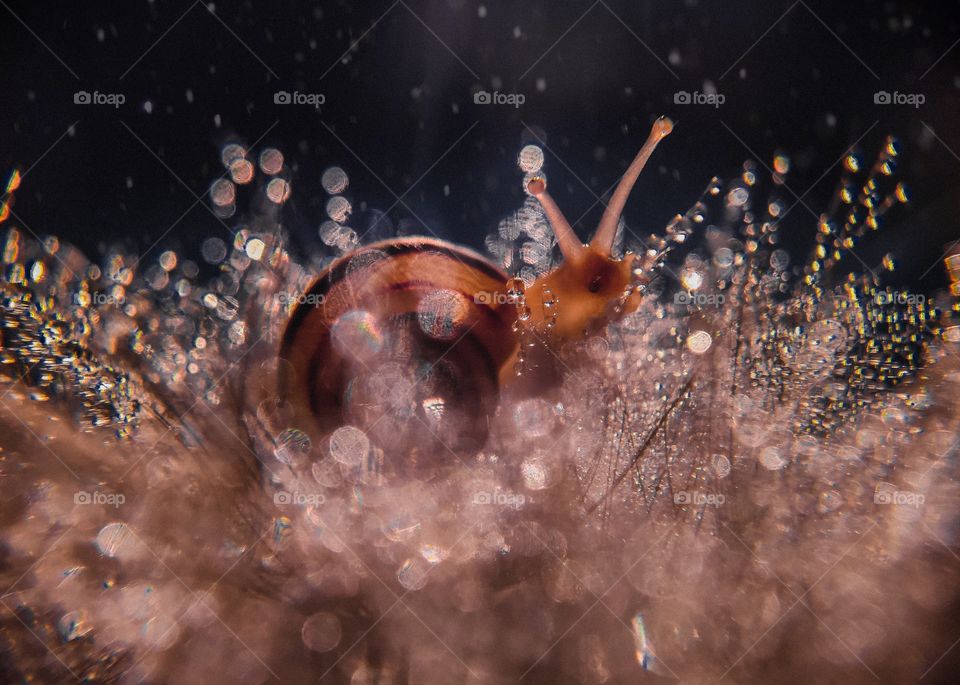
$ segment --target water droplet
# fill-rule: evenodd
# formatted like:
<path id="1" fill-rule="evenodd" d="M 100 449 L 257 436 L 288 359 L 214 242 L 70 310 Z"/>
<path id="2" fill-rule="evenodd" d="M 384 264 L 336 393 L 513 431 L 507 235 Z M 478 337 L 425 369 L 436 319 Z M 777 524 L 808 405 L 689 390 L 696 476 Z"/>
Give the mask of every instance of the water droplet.
<path id="1" fill-rule="evenodd" d="M 780 470 L 786 466 L 787 462 L 782 453 L 781 449 L 775 446 L 768 446 L 762 450 L 759 459 L 762 466 L 769 470 Z"/>
<path id="2" fill-rule="evenodd" d="M 325 191 L 332 195 L 339 195 L 348 187 L 349 181 L 347 174 L 341 167 L 330 167 L 323 172 L 321 179 L 321 184 Z"/>
<path id="3" fill-rule="evenodd" d="M 342 630 L 340 621 L 335 614 L 327 612 L 319 612 L 309 617 L 302 625 L 301 636 L 303 642 L 310 650 L 318 652 L 327 652 L 335 648 L 341 642 Z"/>
<path id="4" fill-rule="evenodd" d="M 352 205 L 344 196 L 333 196 L 327 202 L 326 207 L 326 211 L 331 220 L 343 224 L 348 218 L 352 211 Z"/>
<path id="5" fill-rule="evenodd" d="M 260 154 L 259 161 L 259 165 L 262 172 L 268 175 L 274 175 L 278 173 L 283 169 L 284 159 L 282 153 L 278 150 L 274 148 L 267 148 Z"/>
<path id="6" fill-rule="evenodd" d="M 227 248 L 225 242 L 221 239 L 212 237 L 205 240 L 202 244 L 201 249 L 201 253 L 205 261 L 210 264 L 217 264 L 223 261 L 227 254 Z"/>
<path id="7" fill-rule="evenodd" d="M 336 461 L 347 466 L 360 466 L 369 453 L 370 445 L 368 436 L 361 429 L 351 426 L 343 426 L 334 431 L 329 440 L 329 451 L 332 458 Z"/>
<path id="8" fill-rule="evenodd" d="M 688 349 L 695 354 L 702 354 L 709 350 L 712 344 L 712 337 L 707 331 L 699 330 L 691 333 L 688 337 L 686 343 Z"/>
<path id="9" fill-rule="evenodd" d="M 66 613 L 57 621 L 57 628 L 63 640 L 68 642 L 83 636 L 91 631 L 93 627 L 87 620 L 87 615 L 85 611 L 80 610 Z"/>
<path id="10" fill-rule="evenodd" d="M 245 148 L 238 144 L 232 143 L 224 146 L 224 147 L 221 153 L 221 160 L 224 166 L 228 168 L 234 161 L 241 160 L 246 157 L 247 152 Z"/>
<path id="11" fill-rule="evenodd" d="M 229 166 L 229 172 L 233 182 L 240 185 L 244 185 L 252 181 L 254 174 L 254 165 L 249 161 L 245 159 L 235 159 Z"/>
<path id="12" fill-rule="evenodd" d="M 290 428 L 281 433 L 277 438 L 274 452 L 277 459 L 286 464 L 294 464 L 303 462 L 309 457 L 312 447 L 312 443 L 309 436 L 304 432 L 298 429 Z"/>
<path id="13" fill-rule="evenodd" d="M 110 557 L 115 557 L 119 556 L 124 547 L 129 547 L 130 537 L 129 531 L 125 523 L 119 522 L 114 522 L 103 527 L 98 533 L 96 537 L 96 545 L 101 554 Z"/>
<path id="14" fill-rule="evenodd" d="M 359 310 L 353 310 L 345 313 L 338 318 L 331 327 L 331 339 L 338 352 L 346 359 L 368 359 L 378 354 L 381 350 L 384 342 L 383 335 L 374 316 L 368 312 Z"/>
<path id="15" fill-rule="evenodd" d="M 285 180 L 281 178 L 274 178 L 267 184 L 266 193 L 268 199 L 275 204 L 283 204 L 289 199 L 291 192 L 290 184 Z"/>
<path id="16" fill-rule="evenodd" d="M 544 154 L 542 149 L 536 145 L 527 145 L 521 151 L 518 159 L 518 163 L 521 170 L 526 173 L 535 173 L 541 170 L 544 160 Z"/>
<path id="17" fill-rule="evenodd" d="M 462 294 L 451 290 L 437 290 L 427 293 L 417 304 L 417 316 L 419 325 L 422 331 L 431 338 L 442 340 L 453 340 L 461 335 L 469 314 L 469 305 Z"/>
<path id="18" fill-rule="evenodd" d="M 212 184 L 210 191 L 211 199 L 214 205 L 218 207 L 226 207 L 233 204 L 236 198 L 236 189 L 234 184 L 230 181 L 226 179 L 219 179 Z"/>
<path id="19" fill-rule="evenodd" d="M 749 193 L 746 188 L 741 187 L 737 187 L 729 190 L 727 197 L 727 205 L 734 207 L 741 207 L 746 203 L 749 198 Z"/>
<path id="20" fill-rule="evenodd" d="M 428 561 L 418 557 L 405 560 L 401 565 L 397 572 L 397 578 L 401 585 L 408 591 L 414 591 L 422 589 L 427 583 L 427 575 L 431 567 Z"/>

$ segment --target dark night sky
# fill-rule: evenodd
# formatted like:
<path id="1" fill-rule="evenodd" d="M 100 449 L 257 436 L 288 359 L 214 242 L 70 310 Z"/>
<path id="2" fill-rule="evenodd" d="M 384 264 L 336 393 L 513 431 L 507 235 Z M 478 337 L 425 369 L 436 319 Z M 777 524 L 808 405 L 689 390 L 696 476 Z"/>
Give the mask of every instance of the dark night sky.
<path id="1" fill-rule="evenodd" d="M 729 179 L 753 153 L 768 164 L 778 150 L 794 160 L 787 184 L 815 213 L 826 207 L 841 172 L 835 164 L 855 140 L 870 160 L 891 132 L 903 140 L 901 175 L 914 190 L 912 209 L 899 211 L 884 231 L 856 249 L 870 263 L 892 249 L 905 265 L 898 278 L 921 290 L 942 284 L 941 267 L 919 280 L 949 240 L 959 238 L 960 111 L 960 7 L 955 1 L 933 8 L 911 2 L 696 2 L 408 0 L 403 2 L 233 3 L 168 2 L 65 3 L 54 10 L 39 2 L 0 1 L 0 170 L 29 169 L 14 211 L 36 234 L 55 233 L 93 254 L 102 241 L 124 240 L 132 251 L 143 251 L 177 223 L 161 243 L 196 251 L 200 239 L 226 230 L 197 200 L 221 172 L 218 149 L 230 139 L 279 147 L 292 165 L 294 198 L 285 219 L 295 240 L 308 249 L 318 244 L 316 228 L 324 217 L 320 173 L 334 163 L 348 170 L 351 200 L 388 209 L 395 222 L 417 216 L 442 236 L 481 248 L 484 235 L 523 201 L 515 160 L 529 125 L 548 138 L 547 166 L 553 194 L 571 220 L 587 213 L 576 229 L 586 237 L 600 216 L 596 197 L 614 182 L 645 137 L 651 118 L 663 112 L 680 121 L 627 206 L 627 218 L 638 233 L 660 230 L 671 216 L 692 204 L 713 174 Z M 674 104 L 675 91 L 702 91 L 709 80 L 726 99 L 720 108 Z M 783 222 L 788 241 L 812 236 L 816 218 L 800 205 Z M 474 105 L 472 92 L 481 88 L 526 96 L 521 107 Z M 322 108 L 274 104 L 276 90 L 323 93 Z M 73 104 L 79 90 L 124 94 L 120 108 Z M 924 94 L 921 107 L 874 104 L 876 91 Z"/>

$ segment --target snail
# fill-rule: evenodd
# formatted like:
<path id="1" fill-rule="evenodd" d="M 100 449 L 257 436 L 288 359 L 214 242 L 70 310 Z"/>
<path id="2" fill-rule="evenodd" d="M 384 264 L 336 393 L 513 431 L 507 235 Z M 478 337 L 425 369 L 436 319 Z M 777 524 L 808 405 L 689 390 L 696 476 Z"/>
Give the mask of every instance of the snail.
<path id="1" fill-rule="evenodd" d="M 419 462 L 447 451 L 459 456 L 482 448 L 503 389 L 522 396 L 540 393 L 556 381 L 555 357 L 563 346 L 603 327 L 620 316 L 635 311 L 662 253 L 649 249 L 641 257 L 628 252 L 619 260 L 612 253 L 620 216 L 632 187 L 659 141 L 672 131 L 671 119 L 660 117 L 619 183 L 589 244 L 582 244 L 548 192 L 544 177 L 529 178 L 526 190 L 539 201 L 555 233 L 563 262 L 528 286 L 470 249 L 424 237 L 390 239 L 364 246 L 337 259 L 317 277 L 290 316 L 279 349 L 286 370 L 280 385 L 304 425 L 312 424 L 321 435 L 348 424 L 360 428 L 385 451 Z"/>

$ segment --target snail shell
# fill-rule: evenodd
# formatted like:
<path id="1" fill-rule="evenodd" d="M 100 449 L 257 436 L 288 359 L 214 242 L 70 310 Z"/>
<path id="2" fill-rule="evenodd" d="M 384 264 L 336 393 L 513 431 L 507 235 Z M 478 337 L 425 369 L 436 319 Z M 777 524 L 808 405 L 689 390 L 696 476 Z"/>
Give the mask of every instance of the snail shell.
<path id="1" fill-rule="evenodd" d="M 362 428 L 379 447 L 416 465 L 447 455 L 467 455 L 483 446 L 502 385 L 515 384 L 520 369 L 524 395 L 545 390 L 554 374 L 557 351 L 567 342 L 603 327 L 611 319 L 636 309 L 651 270 L 651 257 L 614 259 L 612 248 L 623 206 L 636 179 L 658 142 L 672 130 L 672 121 L 661 116 L 612 195 L 591 243 L 582 244 L 538 177 L 528 180 L 527 191 L 539 200 L 556 235 L 564 262 L 526 288 L 474 251 L 427 238 L 391 239 L 360 248 L 333 262 L 302 297 L 285 330 L 279 356 L 286 361 L 281 390 L 297 410 L 298 425 L 313 425 L 319 436 L 347 423 Z"/>
<path id="2" fill-rule="evenodd" d="M 477 253 L 436 240 L 414 238 L 383 241 L 360 248 L 337 260 L 318 277 L 287 324 L 280 354 L 294 370 L 285 387 L 297 407 L 306 407 L 323 433 L 345 423 L 363 427 L 378 444 L 400 452 L 419 447 L 423 453 L 450 450 L 459 455 L 479 449 L 487 436 L 487 421 L 497 405 L 499 371 L 514 353 L 517 344 L 512 329 L 516 309 L 494 294 L 503 291 L 508 276 Z"/>

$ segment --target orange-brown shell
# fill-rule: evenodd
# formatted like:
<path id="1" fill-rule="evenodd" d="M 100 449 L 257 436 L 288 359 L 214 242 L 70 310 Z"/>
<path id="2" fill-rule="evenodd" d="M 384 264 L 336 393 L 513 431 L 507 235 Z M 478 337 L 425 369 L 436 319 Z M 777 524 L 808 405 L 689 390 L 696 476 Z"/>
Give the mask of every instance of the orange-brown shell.
<path id="1" fill-rule="evenodd" d="M 404 449 L 414 446 L 465 453 L 482 445 L 498 396 L 500 369 L 514 356 L 517 343 L 512 327 L 516 308 L 505 300 L 506 274 L 475 252 L 425 237 L 382 241 L 360 248 L 339 259 L 319 275 L 294 312 L 285 330 L 280 356 L 291 364 L 283 382 L 284 395 L 309 416 L 297 417 L 301 422 L 311 421 L 322 434 L 348 422 L 363 428 L 383 447 Z M 438 297 L 444 311 L 433 312 Z M 441 317 L 436 326 L 431 316 Z"/>

